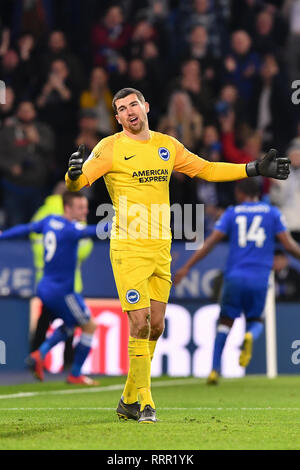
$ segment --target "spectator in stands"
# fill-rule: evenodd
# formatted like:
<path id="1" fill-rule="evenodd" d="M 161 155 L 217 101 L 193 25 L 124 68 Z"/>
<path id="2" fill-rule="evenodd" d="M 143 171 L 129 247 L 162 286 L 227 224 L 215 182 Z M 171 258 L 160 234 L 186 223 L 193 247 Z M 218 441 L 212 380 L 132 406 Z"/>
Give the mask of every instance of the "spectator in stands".
<path id="1" fill-rule="evenodd" d="M 205 27 L 200 25 L 195 25 L 192 29 L 188 37 L 188 44 L 183 54 L 183 58 L 189 58 L 198 60 L 199 62 L 203 79 L 208 83 L 211 83 L 213 88 L 217 88 L 218 81 L 219 67 L 219 62 L 213 55 L 209 46 L 208 35 Z"/>
<path id="2" fill-rule="evenodd" d="M 240 97 L 238 93 L 237 89 L 235 85 L 230 83 L 227 83 L 220 89 L 218 101 L 215 104 L 215 108 L 216 116 L 218 117 L 223 115 L 227 115 L 230 110 L 234 111 L 236 119 L 240 124 L 247 121 L 246 115 L 246 111 L 245 106 L 243 101 Z"/>
<path id="3" fill-rule="evenodd" d="M 13 38 L 17 37 L 24 30 L 31 32 L 37 39 L 43 37 L 45 33 L 52 29 L 53 21 L 53 9 L 54 5 L 52 1 L 48 0 L 34 0 L 28 1 L 18 0 L 14 0 L 12 8 L 12 34 Z"/>
<path id="4" fill-rule="evenodd" d="M 9 49 L 10 41 L 10 31 L 8 28 L 4 28 L 2 27 L 1 16 L 0 19 L 0 57 L 3 57 L 8 50 Z"/>
<path id="5" fill-rule="evenodd" d="M 100 140 L 106 136 L 106 134 L 101 134 L 99 131 L 99 120 L 97 112 L 95 109 L 83 108 L 80 113 L 79 126 L 79 133 L 75 141 L 75 146 L 77 147 L 82 144 L 85 144 L 87 153 L 87 157 Z"/>
<path id="6" fill-rule="evenodd" d="M 261 8 L 260 0 L 232 0 L 231 11 L 231 31 L 233 31 L 241 29 L 247 31 L 252 38 L 255 28 L 255 23 L 256 17 L 259 12 Z"/>
<path id="7" fill-rule="evenodd" d="M 199 62 L 195 59 L 189 59 L 182 64 L 180 76 L 174 81 L 173 87 L 176 89 L 180 88 L 188 93 L 196 110 L 202 114 L 208 120 L 212 118 L 213 112 L 213 104 L 211 95 L 210 91 L 207 87 L 203 82 Z"/>
<path id="8" fill-rule="evenodd" d="M 166 62 L 164 61 L 156 44 L 151 41 L 147 41 L 143 46 L 142 54 L 142 58 L 146 67 L 147 76 L 149 80 L 152 84 L 153 96 L 154 101 L 159 108 L 161 114 L 161 106 L 159 105 L 163 103 L 162 97 L 165 95 L 165 90 L 167 85 L 166 76 L 168 76 L 168 70 Z"/>
<path id="9" fill-rule="evenodd" d="M 3 175 L 2 179 L 3 195 L 3 203 L 7 218 L 7 226 L 28 222 L 33 213 L 41 202 L 47 181 L 48 171 L 53 155 L 53 137 L 49 127 L 36 120 L 36 112 L 32 102 L 21 102 L 17 109 L 16 120 L 13 126 L 3 128 L 0 133 L 0 167 Z"/>
<path id="10" fill-rule="evenodd" d="M 220 115 L 219 119 L 222 131 L 221 136 L 224 157 L 227 162 L 236 163 L 247 163 L 250 161 L 255 160 L 259 158 L 261 154 L 261 138 L 259 133 L 251 132 L 250 134 L 243 144 L 243 148 L 239 148 L 236 146 L 234 129 L 235 123 L 235 113 L 231 110 L 225 115 Z"/>
<path id="11" fill-rule="evenodd" d="M 124 52 L 129 42 L 131 35 L 131 27 L 124 22 L 124 16 L 121 7 L 117 5 L 113 5 L 108 8 L 102 21 L 100 21 L 92 28 L 92 40 L 94 63 L 96 65 L 105 65 L 110 69 L 116 67 L 116 59 L 117 55 Z"/>
<path id="12" fill-rule="evenodd" d="M 289 24 L 289 34 L 287 47 L 286 52 L 289 70 L 289 77 L 291 81 L 299 79 L 300 75 L 300 17 L 299 13 L 300 9 L 300 0 L 287 0 L 284 8 Z"/>
<path id="13" fill-rule="evenodd" d="M 299 288 L 300 282 L 300 272 L 292 267 L 290 265 L 289 260 L 287 256 L 284 251 L 280 250 L 276 250 L 274 258 L 274 266 L 273 266 L 275 274 L 275 289 L 276 301 L 283 302 L 296 302 L 300 300 L 300 292 Z"/>
<path id="14" fill-rule="evenodd" d="M 287 184 L 282 184 L 284 182 L 272 180 L 272 183 L 270 193 L 271 202 L 279 207 L 285 217 L 287 226 L 296 240 L 300 243 L 300 219 L 299 215 L 300 199 L 300 146 L 299 142 L 294 142 L 287 151 L 288 156 L 291 161 L 291 165 L 289 179 Z"/>
<path id="15" fill-rule="evenodd" d="M 132 58 L 141 56 L 145 43 L 151 41 L 155 43 L 158 39 L 158 34 L 156 30 L 152 24 L 146 19 L 140 19 L 135 25 L 131 36 L 130 47 L 130 55 Z"/>
<path id="16" fill-rule="evenodd" d="M 78 128 L 79 126 L 79 132 L 75 140 L 73 147 L 77 149 L 80 144 L 85 144 L 85 158 L 88 158 L 92 150 L 99 141 L 106 136 L 99 131 L 99 120 L 97 112 L 95 109 L 83 108 L 80 112 Z M 83 192 L 88 198 L 90 202 L 90 209 L 88 219 L 89 223 L 93 223 L 97 224 L 100 218 L 96 216 L 96 211 L 99 204 L 106 203 L 110 203 L 111 201 L 103 178 L 99 178 L 90 188 L 84 188 Z"/>
<path id="17" fill-rule="evenodd" d="M 0 68 L 0 75 L 1 79 L 5 82 L 6 86 L 11 86 L 14 90 L 16 94 L 20 94 L 25 84 L 21 80 L 18 73 L 19 63 L 20 65 L 19 57 L 17 53 L 14 49 L 8 49 L 2 57 Z"/>
<path id="18" fill-rule="evenodd" d="M 5 99 L 6 97 L 5 103 L 1 104 L 0 105 L 0 130 L 4 126 L 8 126 L 12 125 L 14 121 L 15 107 L 15 94 L 13 88 L 9 87 L 7 87 L 5 93 Z"/>
<path id="19" fill-rule="evenodd" d="M 23 87 L 22 97 L 32 97 L 36 89 L 38 82 L 40 67 L 39 59 L 37 51 L 37 47 L 35 37 L 31 33 L 25 32 L 18 38 L 17 44 L 17 48 L 19 56 L 20 63 L 18 69 L 18 74 L 22 80 L 22 89 Z"/>
<path id="20" fill-rule="evenodd" d="M 82 92 L 80 99 L 80 107 L 83 109 L 94 109 L 98 122 L 98 131 L 105 135 L 110 135 L 116 131 L 116 122 L 111 105 L 113 97 L 112 93 L 108 85 L 108 74 L 103 67 L 98 66 L 93 68 L 90 77 L 89 89 Z"/>
<path id="21" fill-rule="evenodd" d="M 202 130 L 203 118 L 193 107 L 190 97 L 185 91 L 177 90 L 170 97 L 166 116 L 162 117 L 159 123 L 158 131 L 163 133 L 165 128 L 171 128 L 176 129 L 176 134 L 178 138 L 190 151 L 197 152 L 202 134 Z"/>
<path id="22" fill-rule="evenodd" d="M 159 111 L 159 103 L 155 101 L 156 92 L 155 91 L 155 84 L 150 82 L 150 80 L 148 79 L 146 66 L 143 60 L 139 58 L 133 58 L 128 64 L 128 75 L 127 79 L 130 86 L 141 91 L 145 97 L 151 104 L 149 115 L 149 119 L 152 127 L 156 127 Z"/>
<path id="23" fill-rule="evenodd" d="M 249 107 L 250 121 L 251 126 L 259 130 L 262 136 L 264 148 L 267 149 L 271 147 L 276 147 L 279 151 L 284 152 L 291 137 L 290 133 L 293 126 L 291 121 L 292 109 L 291 111 L 290 90 L 287 85 L 286 77 L 280 73 L 280 69 L 277 61 L 274 55 L 265 55 L 260 72 L 255 82 L 253 98 Z M 286 117 L 282 121 L 282 116 Z"/>
<path id="24" fill-rule="evenodd" d="M 49 68 L 54 61 L 59 60 L 64 61 L 67 65 L 71 75 L 73 83 L 79 88 L 83 87 L 84 77 L 83 70 L 81 62 L 78 59 L 75 54 L 72 53 L 69 48 L 67 42 L 64 32 L 56 30 L 49 35 L 48 42 L 48 46 L 46 50 L 43 55 L 42 62 L 42 69 L 45 76 L 49 73 Z"/>
<path id="25" fill-rule="evenodd" d="M 266 11 L 261 11 L 257 16 L 255 21 L 254 44 L 254 49 L 262 55 L 272 53 L 280 46 L 276 44 L 273 33 L 274 25 L 274 20 L 273 16 L 270 12 Z"/>
<path id="26" fill-rule="evenodd" d="M 219 1 L 217 5 L 207 0 L 194 0 L 190 3 L 192 6 L 187 14 L 181 15 L 181 27 L 185 36 L 195 25 L 200 25 L 205 27 L 208 34 L 209 44 L 213 53 L 214 57 L 220 57 L 223 49 L 224 44 L 222 44 L 226 35 L 226 22 L 229 11 Z M 182 2 L 182 4 L 188 4 L 188 2 Z"/>
<path id="27" fill-rule="evenodd" d="M 220 115 L 219 119 L 221 127 L 221 138 L 223 150 L 223 154 L 225 161 L 232 163 L 246 163 L 260 158 L 262 154 L 262 139 L 260 133 L 247 127 L 245 128 L 244 133 L 241 132 L 242 137 L 241 148 L 237 146 L 236 142 L 235 125 L 235 115 L 233 111 L 229 111 L 226 115 Z M 260 178 L 261 180 L 262 191 L 263 195 L 267 195 L 269 193 L 270 185 L 270 179 L 264 178 Z"/>
<path id="28" fill-rule="evenodd" d="M 61 59 L 53 61 L 46 83 L 42 86 L 42 90 L 37 99 L 37 105 L 39 109 L 41 119 L 51 126 L 55 133 L 56 139 L 56 152 L 58 176 L 63 174 L 65 168 L 67 156 L 73 142 L 75 135 L 77 123 L 78 99 L 78 91 L 72 80 L 67 64 Z"/>
<path id="29" fill-rule="evenodd" d="M 230 81 L 236 85 L 240 95 L 247 103 L 251 99 L 253 91 L 253 83 L 254 79 L 259 72 L 260 62 L 259 56 L 256 52 L 251 50 L 252 44 L 252 40 L 246 31 L 239 30 L 233 33 L 231 37 L 231 50 L 225 58 L 223 65 L 224 67 L 224 76 L 226 80 Z"/>

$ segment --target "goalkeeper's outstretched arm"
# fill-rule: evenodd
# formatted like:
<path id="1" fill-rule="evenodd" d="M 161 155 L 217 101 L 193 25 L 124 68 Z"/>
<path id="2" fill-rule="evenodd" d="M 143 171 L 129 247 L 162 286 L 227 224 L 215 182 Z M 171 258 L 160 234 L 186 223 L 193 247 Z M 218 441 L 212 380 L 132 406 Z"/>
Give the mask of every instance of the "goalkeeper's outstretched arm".
<path id="1" fill-rule="evenodd" d="M 231 181 L 259 175 L 276 179 L 283 180 L 287 179 L 290 172 L 290 160 L 286 157 L 279 157 L 277 150 L 271 148 L 262 159 L 253 161 L 246 164 L 234 164 L 218 162 L 208 163 L 204 169 L 198 174 L 196 176 L 208 181 L 217 182 Z"/>

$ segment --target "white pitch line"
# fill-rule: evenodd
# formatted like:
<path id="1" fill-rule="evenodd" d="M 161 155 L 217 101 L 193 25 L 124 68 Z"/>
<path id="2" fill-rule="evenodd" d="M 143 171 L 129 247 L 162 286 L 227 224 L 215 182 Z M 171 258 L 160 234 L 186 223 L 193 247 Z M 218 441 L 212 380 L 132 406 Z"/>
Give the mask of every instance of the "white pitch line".
<path id="1" fill-rule="evenodd" d="M 62 395 L 84 393 L 93 393 L 114 391 L 123 390 L 125 384 L 117 384 L 113 385 L 101 387 L 81 388 L 49 391 L 25 392 L 21 392 L 13 394 L 0 395 L 0 399 L 24 398 L 31 397 L 41 396 L 56 395 Z M 152 387 L 171 387 L 175 385 L 185 385 L 198 384 L 200 379 L 192 378 L 190 379 L 184 379 L 186 380 L 179 379 L 163 381 L 157 381 L 152 383 Z"/>
<path id="2" fill-rule="evenodd" d="M 160 407 L 159 410 L 162 411 L 166 410 L 185 411 L 300 411 L 300 407 L 294 408 L 270 407 L 205 407 Z M 80 410 L 85 411 L 110 411 L 115 410 L 115 408 L 105 407 L 44 407 L 40 408 L 30 407 L 22 407 L 18 408 L 0 408 L 0 411 L 76 411 Z"/>

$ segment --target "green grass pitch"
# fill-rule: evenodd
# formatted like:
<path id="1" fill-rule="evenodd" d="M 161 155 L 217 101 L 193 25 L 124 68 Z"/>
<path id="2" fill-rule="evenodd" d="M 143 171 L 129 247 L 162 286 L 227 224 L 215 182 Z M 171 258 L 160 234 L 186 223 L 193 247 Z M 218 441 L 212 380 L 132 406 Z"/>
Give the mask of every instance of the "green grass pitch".
<path id="1" fill-rule="evenodd" d="M 61 382 L 42 383 L 0 387 L 0 449 L 51 449 L 166 450 L 227 449 L 300 449 L 300 435 L 299 431 L 300 413 L 299 393 L 300 389 L 300 376 L 281 377 L 276 379 L 249 376 L 242 379 L 223 379 L 219 386 L 206 386 L 204 379 L 186 378 L 173 379 L 164 377 L 153 380 L 153 396 L 156 403 L 159 422 L 155 424 L 141 425 L 134 421 L 120 422 L 115 412 L 125 378 L 101 378 L 101 385 L 95 389 L 69 386 Z"/>

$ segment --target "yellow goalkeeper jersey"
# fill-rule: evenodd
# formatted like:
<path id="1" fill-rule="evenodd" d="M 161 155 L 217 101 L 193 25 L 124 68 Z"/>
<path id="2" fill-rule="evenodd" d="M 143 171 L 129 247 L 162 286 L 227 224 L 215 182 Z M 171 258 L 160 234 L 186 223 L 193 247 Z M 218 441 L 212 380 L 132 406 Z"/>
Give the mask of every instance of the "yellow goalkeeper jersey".
<path id="1" fill-rule="evenodd" d="M 111 247 L 116 250 L 138 249 L 142 250 L 159 250 L 166 242 L 171 240 L 170 221 L 169 182 L 173 170 L 181 172 L 191 177 L 197 176 L 210 181 L 224 181 L 246 177 L 245 165 L 214 163 L 205 160 L 187 150 L 182 144 L 172 137 L 158 132 L 150 131 L 150 140 L 141 141 L 130 138 L 123 131 L 103 139 L 96 145 L 87 161 L 83 165 L 83 173 L 86 177 L 90 186 L 99 178 L 103 176 L 115 210 L 115 214 L 111 236 Z M 231 172 L 234 166 L 235 173 Z"/>

